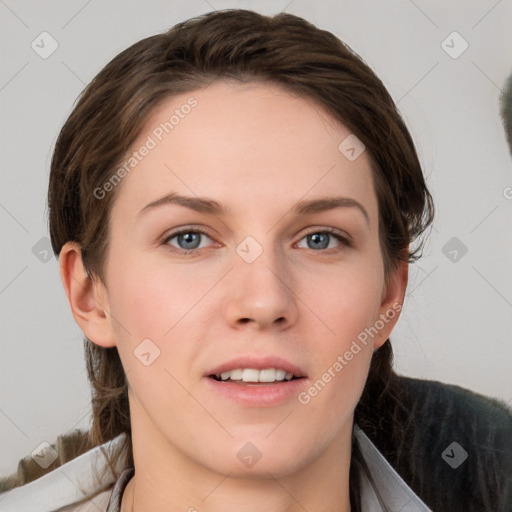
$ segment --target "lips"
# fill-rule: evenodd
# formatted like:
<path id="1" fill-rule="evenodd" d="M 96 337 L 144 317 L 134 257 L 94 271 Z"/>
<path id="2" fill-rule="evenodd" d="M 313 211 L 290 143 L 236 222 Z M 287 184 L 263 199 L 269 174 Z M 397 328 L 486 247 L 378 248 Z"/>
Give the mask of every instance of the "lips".
<path id="1" fill-rule="evenodd" d="M 231 403 L 235 403 L 243 407 L 273 407 L 286 404 L 295 399 L 300 392 L 308 385 L 309 381 L 305 372 L 301 367 L 279 356 L 260 356 L 250 355 L 238 357 L 212 368 L 205 373 L 203 380 L 212 400 L 227 400 Z"/>

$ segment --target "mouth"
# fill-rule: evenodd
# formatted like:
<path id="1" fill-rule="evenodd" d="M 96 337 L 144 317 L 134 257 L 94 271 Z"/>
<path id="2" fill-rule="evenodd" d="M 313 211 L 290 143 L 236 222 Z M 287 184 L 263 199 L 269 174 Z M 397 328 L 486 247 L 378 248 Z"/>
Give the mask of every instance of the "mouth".
<path id="1" fill-rule="evenodd" d="M 233 401 L 245 407 L 266 407 L 282 405 L 294 399 L 308 384 L 308 378 L 305 372 L 298 366 L 281 357 L 248 355 L 250 356 L 241 356 L 209 370 L 204 376 L 212 397 L 219 397 L 223 400 Z"/>
<path id="2" fill-rule="evenodd" d="M 266 368 L 262 369 L 252 368 L 238 368 L 231 370 L 225 371 L 208 375 L 208 377 L 219 382 L 232 383 L 243 385 L 266 385 L 287 382 L 300 379 L 305 377 L 294 375 L 293 373 L 282 368 Z"/>

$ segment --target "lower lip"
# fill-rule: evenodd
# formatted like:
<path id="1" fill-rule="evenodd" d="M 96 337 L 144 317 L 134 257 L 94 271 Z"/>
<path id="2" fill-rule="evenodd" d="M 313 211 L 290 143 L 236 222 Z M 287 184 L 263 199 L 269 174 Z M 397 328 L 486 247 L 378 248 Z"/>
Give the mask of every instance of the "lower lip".
<path id="1" fill-rule="evenodd" d="M 303 378 L 271 384 L 238 384 L 234 382 L 228 382 L 218 381 L 209 377 L 205 377 L 207 384 L 217 393 L 243 405 L 258 407 L 273 406 L 282 404 L 297 396 L 306 384 L 308 378 Z"/>

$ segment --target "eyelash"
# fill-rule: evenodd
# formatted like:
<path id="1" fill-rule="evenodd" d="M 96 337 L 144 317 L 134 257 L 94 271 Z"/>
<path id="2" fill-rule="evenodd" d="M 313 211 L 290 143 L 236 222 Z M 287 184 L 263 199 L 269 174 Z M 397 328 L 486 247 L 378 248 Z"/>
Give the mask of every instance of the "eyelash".
<path id="1" fill-rule="evenodd" d="M 193 249 L 189 250 L 185 249 L 179 249 L 169 245 L 168 242 L 172 239 L 182 234 L 192 233 L 204 235 L 211 239 L 207 232 L 201 229 L 197 228 L 186 228 L 175 232 L 165 237 L 162 241 L 162 245 L 165 245 L 170 252 L 175 253 L 182 255 L 196 254 L 202 249 Z"/>
<path id="2" fill-rule="evenodd" d="M 327 234 L 335 238 L 339 242 L 343 245 L 347 247 L 352 247 L 352 243 L 348 236 L 342 234 L 337 230 L 333 228 L 324 228 L 320 230 L 313 230 L 304 234 L 300 240 L 310 235 L 315 234 Z"/>
<path id="3" fill-rule="evenodd" d="M 168 244 L 170 240 L 180 235 L 189 233 L 200 234 L 204 235 L 213 240 L 206 231 L 199 228 L 186 228 L 178 231 L 174 232 L 162 239 L 161 244 L 165 246 L 170 252 L 185 256 L 187 255 L 196 254 L 204 248 L 199 249 L 179 249 Z M 348 237 L 343 235 L 333 228 L 326 228 L 319 230 L 313 230 L 304 234 L 300 240 L 305 238 L 310 235 L 317 234 L 327 234 L 335 238 L 342 245 L 348 248 L 353 246 L 352 242 Z M 313 249 L 308 249 L 314 252 L 324 252 L 330 249 L 323 249 L 316 251 Z"/>

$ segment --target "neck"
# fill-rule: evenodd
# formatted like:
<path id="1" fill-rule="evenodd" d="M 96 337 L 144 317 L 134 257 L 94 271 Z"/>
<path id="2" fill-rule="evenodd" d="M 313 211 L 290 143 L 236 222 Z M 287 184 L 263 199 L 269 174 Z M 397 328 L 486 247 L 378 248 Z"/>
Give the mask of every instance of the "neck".
<path id="1" fill-rule="evenodd" d="M 121 512 L 142 512 L 146 510 L 153 512 L 168 512 L 174 510 L 189 512 L 253 512 L 257 510 L 272 512 L 303 512 L 307 510 L 318 512 L 350 512 L 349 485 L 349 474 L 351 454 L 352 424 L 351 416 L 336 437 L 319 453 L 297 465 L 293 471 L 285 471 L 281 475 L 276 467 L 269 468 L 261 465 L 257 474 L 255 466 L 250 474 L 238 474 L 235 467 L 232 471 L 220 472 L 197 462 L 174 446 L 156 430 L 151 430 L 151 421 L 132 421 L 132 437 L 135 473 L 126 488 L 122 498 Z M 142 415 L 132 415 L 132 418 L 142 419 Z M 301 456 L 299 442 L 296 453 Z"/>

